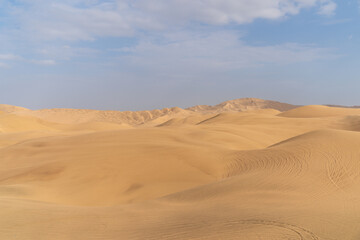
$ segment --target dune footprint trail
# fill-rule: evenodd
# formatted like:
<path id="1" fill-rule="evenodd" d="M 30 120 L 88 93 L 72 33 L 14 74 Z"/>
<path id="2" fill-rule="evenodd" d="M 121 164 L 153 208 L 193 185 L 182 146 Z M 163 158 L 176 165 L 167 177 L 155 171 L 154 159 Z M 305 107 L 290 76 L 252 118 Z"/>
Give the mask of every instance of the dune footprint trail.
<path id="1" fill-rule="evenodd" d="M 317 106 L 298 107 L 264 100 L 246 99 L 230 101 L 214 106 L 198 106 L 184 110 L 176 108 L 158 111 L 131 113 L 65 110 L 52 110 L 34 111 L 0 104 L 0 239 L 60 239 L 255 239 L 356 240 L 360 238 L 360 138 L 358 109 Z"/>

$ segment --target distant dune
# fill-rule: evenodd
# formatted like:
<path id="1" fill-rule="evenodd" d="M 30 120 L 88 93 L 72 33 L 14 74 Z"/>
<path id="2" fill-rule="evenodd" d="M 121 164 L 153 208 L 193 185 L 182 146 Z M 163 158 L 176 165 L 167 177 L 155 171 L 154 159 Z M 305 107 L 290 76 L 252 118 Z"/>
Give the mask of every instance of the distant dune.
<path id="1" fill-rule="evenodd" d="M 200 105 L 188 108 L 187 110 L 198 112 L 215 112 L 215 113 L 231 111 L 238 111 L 236 112 L 243 111 L 253 110 L 266 109 L 273 109 L 281 111 L 286 111 L 298 107 L 295 105 L 273 101 L 254 98 L 243 98 L 239 99 L 227 101 L 214 106 L 204 105 Z"/>
<path id="2" fill-rule="evenodd" d="M 293 109 L 279 114 L 279 116 L 287 117 L 306 118 L 326 117 L 343 116 L 356 114 L 360 114 L 360 109 L 348 108 L 344 108 L 332 107 L 317 105 L 314 105 L 310 106 L 305 106 Z"/>
<path id="3" fill-rule="evenodd" d="M 133 239 L 201 239 L 286 240 L 290 239 L 333 240 L 359 240 L 360 233 L 360 109 L 314 105 L 300 106 L 252 98 L 228 101 L 214 106 L 203 105 L 184 109 L 179 108 L 134 112 L 105 111 L 72 109 L 56 109 L 32 110 L 0 104 L 0 239 L 34 240 Z"/>
<path id="4" fill-rule="evenodd" d="M 3 112 L 9 113 L 23 111 L 28 111 L 29 109 L 24 108 L 10 105 L 2 104 L 0 104 L 0 111 Z"/>
<path id="5" fill-rule="evenodd" d="M 90 122 L 106 122 L 130 125 L 140 125 L 152 122 L 155 124 L 160 124 L 174 118 L 178 117 L 182 118 L 188 116 L 193 115 L 194 112 L 204 114 L 214 114 L 224 112 L 240 112 L 253 110 L 270 109 L 281 111 L 289 110 L 297 107 L 297 106 L 289 104 L 272 101 L 253 98 L 243 98 L 229 101 L 213 106 L 204 105 L 183 109 L 177 107 L 152 110 L 148 111 L 139 111 L 135 112 L 127 111 L 123 112 L 117 111 L 106 111 L 77 109 L 47 109 L 32 111 L 28 109 L 6 105 L 0 105 L 0 111 L 17 114 L 18 115 L 35 117 L 49 122 L 69 124 L 74 124 Z"/>
<path id="6" fill-rule="evenodd" d="M 337 105 L 327 104 L 329 105 L 324 105 L 327 106 L 331 107 L 346 108 L 360 108 L 360 106 L 349 106 Z"/>

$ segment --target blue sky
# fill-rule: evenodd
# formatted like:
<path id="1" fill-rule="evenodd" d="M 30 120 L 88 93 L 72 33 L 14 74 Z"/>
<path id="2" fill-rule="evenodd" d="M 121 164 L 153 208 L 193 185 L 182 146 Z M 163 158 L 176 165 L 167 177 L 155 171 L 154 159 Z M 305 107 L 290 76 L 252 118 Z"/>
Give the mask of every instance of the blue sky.
<path id="1" fill-rule="evenodd" d="M 91 0 L 0 0 L 0 103 L 17 105 L 34 109 L 59 107 L 126 110 L 140 110 L 176 106 L 185 107 L 200 104 L 215 104 L 226 100 L 244 97 L 255 97 L 299 104 L 331 104 L 360 105 L 360 54 L 360 2 L 356 0 L 348 1 L 320 0 L 111 0 L 104 1 Z"/>

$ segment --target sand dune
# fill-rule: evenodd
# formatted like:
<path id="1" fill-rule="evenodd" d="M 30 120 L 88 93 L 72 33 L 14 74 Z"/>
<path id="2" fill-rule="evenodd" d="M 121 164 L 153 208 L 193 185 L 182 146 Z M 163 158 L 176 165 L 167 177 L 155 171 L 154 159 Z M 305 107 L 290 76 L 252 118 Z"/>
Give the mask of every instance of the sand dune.
<path id="1" fill-rule="evenodd" d="M 218 112 L 237 111 L 235 112 L 244 111 L 264 109 L 274 109 L 280 111 L 286 111 L 295 108 L 299 106 L 273 101 L 265 100 L 254 98 L 244 98 L 240 99 L 231 100 L 227 101 L 214 106 L 204 105 L 200 105 L 188 108 L 187 110 L 198 112 L 213 112 L 220 113 Z"/>
<path id="2" fill-rule="evenodd" d="M 224 112 L 239 112 L 252 110 L 273 109 L 283 111 L 295 108 L 298 106 L 278 102 L 253 98 L 247 98 L 228 101 L 214 106 L 195 106 L 190 108 L 184 109 L 178 107 L 150 110 L 152 111 L 139 111 L 135 112 L 127 111 L 123 112 L 117 111 L 103 111 L 83 109 L 45 109 L 33 111 L 23 108 L 6 105 L 0 105 L 0 110 L 17 114 L 23 116 L 32 116 L 46 121 L 58 123 L 71 124 L 76 124 L 90 122 L 102 122 L 119 123 L 136 126 L 152 122 L 152 125 L 160 124 L 177 117 L 186 117 L 194 114 L 194 112 L 204 114 L 212 114 Z"/>
<path id="3" fill-rule="evenodd" d="M 293 109 L 279 114 L 279 116 L 287 117 L 304 118 L 329 117 L 339 116 L 350 115 L 360 115 L 360 109 L 350 108 L 344 108 L 332 107 L 316 105 L 311 105 L 313 106 L 306 106 Z"/>
<path id="4" fill-rule="evenodd" d="M 22 112 L 28 111 L 30 110 L 22 107 L 15 106 L 4 104 L 0 104 L 0 111 L 3 112 L 10 113 L 24 111 Z"/>
<path id="5" fill-rule="evenodd" d="M 0 132 L 4 133 L 13 132 L 37 131 L 44 130 L 52 130 L 51 123 L 46 123 L 46 122 L 34 117 L 24 117 L 13 114 L 5 113 L 1 114 L 0 115 Z M 55 127 L 54 123 L 53 126 Z"/>
<path id="6" fill-rule="evenodd" d="M 360 115 L 350 115 L 341 119 L 339 122 L 341 128 L 352 131 L 360 131 Z"/>
<path id="7" fill-rule="evenodd" d="M 256 99 L 244 99 L 226 102 L 215 106 L 199 106 L 186 110 L 178 108 L 138 112 L 129 112 L 59 109 L 33 111 L 15 107 L 0 105 L 0 235 L 0 239 L 164 239 L 275 239 L 357 240 L 360 236 L 360 114 L 357 109 L 316 106 L 295 107 L 290 105 Z"/>
<path id="8" fill-rule="evenodd" d="M 17 114 L 23 116 L 32 116 L 46 121 L 65 124 L 78 124 L 90 122 L 100 122 L 121 123 L 133 125 L 137 125 L 142 124 L 148 121 L 164 116 L 170 116 L 178 114 L 187 111 L 180 108 L 166 108 L 159 110 L 145 111 L 133 112 L 125 111 L 127 112 L 113 111 L 104 111 L 81 109 L 47 109 L 32 111 L 24 111 L 20 110 L 14 112 Z"/>

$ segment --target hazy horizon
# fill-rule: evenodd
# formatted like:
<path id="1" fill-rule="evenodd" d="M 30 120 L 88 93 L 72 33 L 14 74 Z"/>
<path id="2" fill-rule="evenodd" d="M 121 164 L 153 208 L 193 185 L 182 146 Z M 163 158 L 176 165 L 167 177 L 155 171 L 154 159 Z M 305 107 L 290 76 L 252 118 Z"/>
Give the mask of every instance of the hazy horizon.
<path id="1" fill-rule="evenodd" d="M 81 108 L 107 110 L 145 110 L 177 106 L 183 108 L 201 104 L 211 105 L 237 98 L 252 97 L 300 105 L 317 104 L 360 105 L 360 83 L 357 79 L 360 75 L 358 51 L 360 5 L 358 1 L 302 0 L 236 1 L 232 0 L 188 2 L 156 0 L 150 2 L 142 0 L 133 1 L 123 0 L 94 1 L 84 0 L 68 1 L 22 0 L 16 1 L 2 0 L 0 4 L 0 103 L 20 106 L 32 109 L 53 108 Z"/>
<path id="2" fill-rule="evenodd" d="M 102 110 L 107 111 L 146 111 L 160 109 L 178 107 L 185 109 L 193 107 L 200 105 L 204 105 L 213 106 L 223 103 L 223 102 L 235 100 L 240 99 L 251 98 L 253 97 L 243 97 L 245 98 L 229 99 L 218 102 L 215 102 L 211 104 L 204 103 L 200 104 L 195 104 L 187 106 L 170 106 L 164 105 L 161 107 L 156 107 L 148 109 L 114 109 L 103 107 L 105 108 L 90 108 L 62 107 L 58 107 L 38 108 L 28 108 L 24 106 L 7 104 L 5 103 L 0 103 L 0 105 L 2 104 L 19 107 L 26 108 L 32 110 L 53 109 L 59 109 L 64 108 L 64 109 L 68 108 L 75 109 L 99 110 L 102 111 Z M 307 104 L 309 105 L 294 103 L 284 102 L 271 99 L 263 99 L 262 100 L 278 102 L 282 103 L 289 104 L 296 106 L 303 106 L 318 105 L 331 106 L 333 107 L 360 108 L 360 106 L 358 105 L 349 105 L 329 104 L 325 103 L 319 104 Z M 262 98 L 254 98 L 256 99 L 260 99 Z"/>

